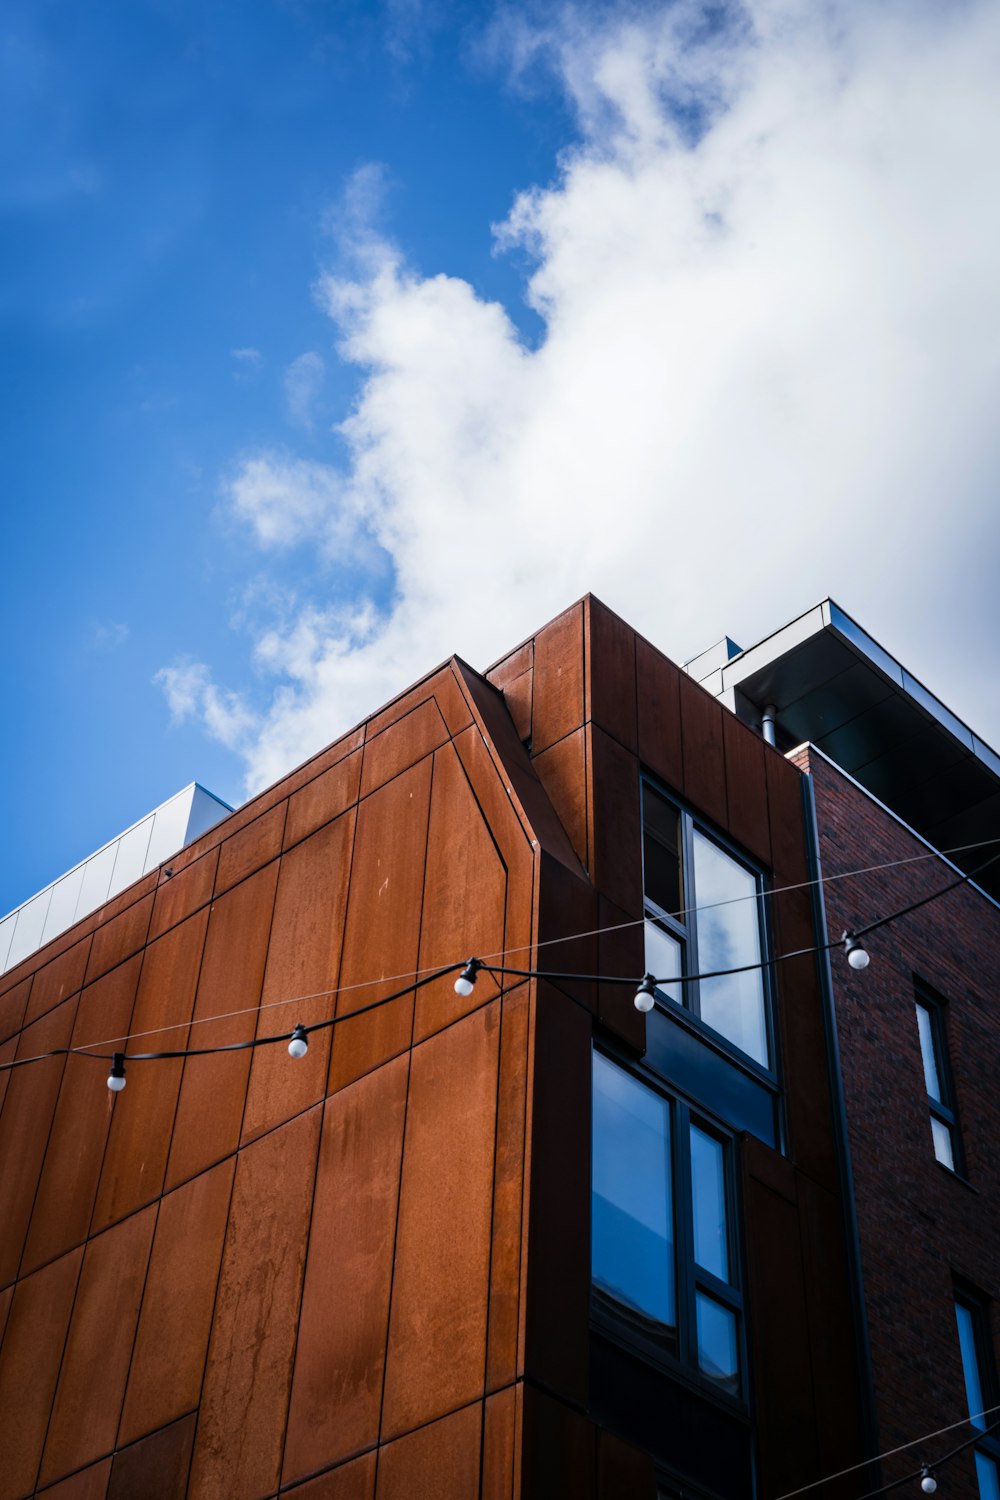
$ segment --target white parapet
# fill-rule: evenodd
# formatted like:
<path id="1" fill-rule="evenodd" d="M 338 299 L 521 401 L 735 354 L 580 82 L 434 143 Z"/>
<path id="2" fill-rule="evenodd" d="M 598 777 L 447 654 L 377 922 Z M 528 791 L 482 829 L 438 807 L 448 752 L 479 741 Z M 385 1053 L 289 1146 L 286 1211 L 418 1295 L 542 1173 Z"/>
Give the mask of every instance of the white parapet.
<path id="1" fill-rule="evenodd" d="M 0 920 L 0 974 L 12 967 L 190 843 L 232 811 L 230 807 L 197 783 L 192 783 Z"/>

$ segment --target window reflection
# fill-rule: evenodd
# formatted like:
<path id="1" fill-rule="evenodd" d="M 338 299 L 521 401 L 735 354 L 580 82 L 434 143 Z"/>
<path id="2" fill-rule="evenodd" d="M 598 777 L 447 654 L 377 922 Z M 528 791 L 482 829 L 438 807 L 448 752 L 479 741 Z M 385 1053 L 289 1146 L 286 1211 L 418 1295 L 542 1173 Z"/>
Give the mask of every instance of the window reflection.
<path id="1" fill-rule="evenodd" d="M 757 909 L 755 877 L 697 830 L 694 834 L 694 869 L 699 971 L 703 973 L 761 963 L 759 915 Z M 767 1065 L 767 1050 L 762 973 L 758 967 L 741 974 L 730 974 L 699 982 L 701 1018 L 755 1060 Z"/>
<path id="2" fill-rule="evenodd" d="M 723 1144 L 697 1127 L 691 1126 L 691 1166 L 695 1263 L 724 1281 L 729 1280 L 729 1267 Z"/>
<path id="3" fill-rule="evenodd" d="M 594 1055 L 592 1250 L 593 1280 L 619 1301 L 637 1309 L 671 1329 L 675 1325 L 675 1310 L 669 1108 L 667 1102 L 600 1055 Z"/>
<path id="4" fill-rule="evenodd" d="M 697 1295 L 697 1332 L 699 1368 L 732 1394 L 737 1394 L 739 1386 L 739 1372 L 736 1321 L 734 1312 L 700 1291 Z"/>

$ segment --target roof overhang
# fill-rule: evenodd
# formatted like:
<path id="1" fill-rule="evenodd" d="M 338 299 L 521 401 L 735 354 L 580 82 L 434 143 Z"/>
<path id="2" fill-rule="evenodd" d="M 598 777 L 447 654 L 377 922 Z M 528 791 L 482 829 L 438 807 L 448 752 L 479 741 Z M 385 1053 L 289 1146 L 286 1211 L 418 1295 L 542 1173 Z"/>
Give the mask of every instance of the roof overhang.
<path id="1" fill-rule="evenodd" d="M 722 662 L 705 682 L 742 720 L 759 726 L 764 708 L 774 705 L 779 747 L 810 741 L 920 835 L 951 858 L 963 870 L 973 869 L 994 852 L 988 849 L 958 851 L 960 846 L 1000 838 L 1000 757 L 834 602 L 828 598 L 762 641 Z M 994 896 L 1000 896 L 1000 867 L 995 867 L 977 881 Z"/>

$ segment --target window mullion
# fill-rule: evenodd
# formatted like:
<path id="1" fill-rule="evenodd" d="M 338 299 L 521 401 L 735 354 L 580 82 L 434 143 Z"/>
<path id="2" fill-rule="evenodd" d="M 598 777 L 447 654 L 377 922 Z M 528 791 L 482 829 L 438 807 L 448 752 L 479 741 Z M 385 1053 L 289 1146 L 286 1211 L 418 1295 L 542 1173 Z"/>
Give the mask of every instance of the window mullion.
<path id="1" fill-rule="evenodd" d="M 695 1324 L 695 1285 L 692 1181 L 690 1139 L 690 1113 L 686 1105 L 677 1099 L 674 1104 L 674 1140 L 675 1230 L 678 1320 L 681 1361 L 690 1366 L 697 1366 L 697 1348 Z"/>
<path id="2" fill-rule="evenodd" d="M 699 962 L 696 914 L 693 909 L 696 901 L 694 877 L 694 821 L 688 813 L 681 811 L 682 873 L 685 937 L 685 948 L 684 965 L 686 974 L 698 974 Z M 686 1007 L 694 1014 L 700 1016 L 700 1000 L 697 981 L 687 981 L 684 986 Z"/>

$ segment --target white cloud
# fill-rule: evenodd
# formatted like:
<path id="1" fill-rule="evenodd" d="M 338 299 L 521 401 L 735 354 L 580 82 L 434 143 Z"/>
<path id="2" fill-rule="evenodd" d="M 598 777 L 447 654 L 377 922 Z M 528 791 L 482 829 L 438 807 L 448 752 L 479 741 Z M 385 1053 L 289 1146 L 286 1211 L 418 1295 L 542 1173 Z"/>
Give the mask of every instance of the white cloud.
<path id="1" fill-rule="evenodd" d="M 529 249 L 535 266 L 526 294 L 544 321 L 538 347 L 527 348 L 505 311 L 454 277 L 417 275 L 378 237 L 353 233 L 356 273 L 325 278 L 319 293 L 339 331 L 341 355 L 361 371 L 355 407 L 340 431 L 349 456 L 340 468 L 267 453 L 245 460 L 230 486 L 231 505 L 266 548 L 317 541 L 331 559 L 375 543 L 393 560 L 393 598 L 377 610 L 368 571 L 329 608 L 313 604 L 257 640 L 257 667 L 280 683 L 258 721 L 237 736 L 250 788 L 272 779 L 454 649 L 481 665 L 589 588 L 679 658 L 728 633 L 749 641 L 830 592 L 988 737 L 995 736 L 978 638 L 993 611 L 997 547 L 995 391 L 1000 360 L 1000 195 L 995 191 L 1000 10 L 989 3 L 852 5 L 760 0 L 721 27 L 706 7 L 680 3 L 612 18 L 567 9 L 544 30 L 506 19 L 492 34 L 517 70 L 552 69 L 576 107 L 580 131 L 551 184 L 521 194 L 497 234 L 499 248 Z M 196 706 L 213 732 L 204 683 Z"/>
<path id="2" fill-rule="evenodd" d="M 325 375 L 325 366 L 321 355 L 310 351 L 299 355 L 286 369 L 284 375 L 284 385 L 286 408 L 290 420 L 293 424 L 311 432 L 314 426 L 315 406 L 321 391 Z"/>
<path id="3" fill-rule="evenodd" d="M 229 748 L 245 754 L 251 739 L 259 730 L 259 720 L 237 694 L 220 689 L 212 682 L 210 670 L 205 664 L 183 661 L 160 669 L 153 680 L 162 687 L 168 702 L 173 723 L 180 724 L 192 718 L 199 719 L 211 736 Z"/>
<path id="4" fill-rule="evenodd" d="M 92 637 L 92 643 L 94 647 L 101 650 L 118 648 L 128 640 L 130 634 L 129 627 L 126 623 L 116 622 L 98 623 L 93 626 Z"/>

